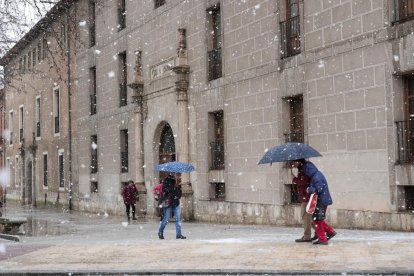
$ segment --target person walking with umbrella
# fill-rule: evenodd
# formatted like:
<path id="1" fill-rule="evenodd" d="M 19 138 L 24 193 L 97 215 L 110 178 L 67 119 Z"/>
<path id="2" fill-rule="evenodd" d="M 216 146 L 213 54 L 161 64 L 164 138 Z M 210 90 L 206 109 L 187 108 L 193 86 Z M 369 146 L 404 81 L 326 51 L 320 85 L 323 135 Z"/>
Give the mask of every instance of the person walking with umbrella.
<path id="1" fill-rule="evenodd" d="M 170 174 L 164 179 L 162 187 L 162 192 L 163 196 L 159 201 L 160 204 L 162 204 L 163 216 L 158 232 L 159 239 L 164 239 L 164 230 L 170 218 L 172 212 L 173 212 L 175 221 L 176 235 L 176 239 L 186 239 L 186 237 L 182 235 L 181 230 L 181 225 L 180 218 L 181 214 L 180 205 L 180 199 L 182 194 L 181 187 L 176 180 L 173 175 Z"/>
<path id="2" fill-rule="evenodd" d="M 306 191 L 310 194 L 316 193 L 318 196 L 318 201 L 316 209 L 313 215 L 314 225 L 317 240 L 312 244 L 327 245 L 329 240 L 337 234 L 333 228 L 325 221 L 325 216 L 327 207 L 333 203 L 325 176 L 321 173 L 313 163 L 304 159 L 293 160 L 294 167 L 295 165 L 299 170 L 304 172 L 310 179 L 310 184 Z"/>
<path id="3" fill-rule="evenodd" d="M 186 239 L 186 237 L 182 235 L 181 230 L 181 224 L 180 219 L 181 215 L 180 204 L 180 199 L 182 194 L 181 187 L 178 182 L 172 174 L 173 173 L 189 173 L 195 170 L 194 166 L 190 164 L 178 161 L 174 161 L 156 165 L 154 169 L 157 171 L 166 172 L 170 173 L 163 181 L 162 193 L 163 195 L 159 202 L 163 209 L 163 218 L 160 225 L 158 232 L 158 236 L 160 239 L 164 239 L 164 230 L 170 218 L 171 212 L 173 212 L 175 220 L 176 232 L 176 239 Z"/>

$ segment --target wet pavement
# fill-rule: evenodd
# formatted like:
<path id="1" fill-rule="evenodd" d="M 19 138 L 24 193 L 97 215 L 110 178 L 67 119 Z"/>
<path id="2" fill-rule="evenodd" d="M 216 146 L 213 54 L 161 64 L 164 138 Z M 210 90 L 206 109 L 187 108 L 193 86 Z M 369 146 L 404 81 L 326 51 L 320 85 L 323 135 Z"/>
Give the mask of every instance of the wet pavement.
<path id="1" fill-rule="evenodd" d="M 157 236 L 159 221 L 143 219 L 129 223 L 122 217 L 116 217 L 103 213 L 95 214 L 68 212 L 64 210 L 46 209 L 29 210 L 16 206 L 6 208 L 5 217 L 25 218 L 29 221 L 21 227 L 21 234 L 19 243 L 0 238 L 0 274 L 5 275 L 189 275 L 320 275 L 414 275 L 414 233 L 336 229 L 338 235 L 333 238 L 328 246 L 314 245 L 307 243 L 296 244 L 293 240 L 301 236 L 301 228 L 246 225 L 231 225 L 182 222 L 183 234 L 187 236 L 187 240 L 175 240 L 175 224 L 171 223 L 166 227 L 165 240 L 159 240 Z"/>

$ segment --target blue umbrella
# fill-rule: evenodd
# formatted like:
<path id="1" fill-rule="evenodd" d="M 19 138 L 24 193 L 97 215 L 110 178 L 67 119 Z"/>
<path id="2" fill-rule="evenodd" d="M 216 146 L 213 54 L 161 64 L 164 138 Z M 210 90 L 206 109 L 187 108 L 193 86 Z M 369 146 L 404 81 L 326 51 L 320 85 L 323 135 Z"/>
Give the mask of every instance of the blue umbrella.
<path id="1" fill-rule="evenodd" d="M 272 148 L 266 152 L 266 153 L 261 159 L 258 164 L 263 164 L 277 162 L 283 162 L 306 158 L 322 156 L 320 153 L 310 146 L 305 144 L 299 143 L 287 143 Z"/>
<path id="2" fill-rule="evenodd" d="M 153 168 L 157 171 L 161 171 L 175 173 L 188 173 L 195 170 L 194 166 L 190 164 L 176 161 L 172 162 L 169 162 L 157 165 Z"/>

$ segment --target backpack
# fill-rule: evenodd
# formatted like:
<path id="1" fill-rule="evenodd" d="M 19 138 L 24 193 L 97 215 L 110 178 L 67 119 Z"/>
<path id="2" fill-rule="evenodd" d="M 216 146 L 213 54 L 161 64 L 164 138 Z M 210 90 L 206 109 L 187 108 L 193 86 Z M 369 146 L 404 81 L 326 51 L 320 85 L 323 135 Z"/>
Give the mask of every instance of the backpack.
<path id="1" fill-rule="evenodd" d="M 163 193 L 162 190 L 163 184 L 162 182 L 156 185 L 152 188 L 153 195 L 155 200 L 157 201 L 162 197 Z"/>

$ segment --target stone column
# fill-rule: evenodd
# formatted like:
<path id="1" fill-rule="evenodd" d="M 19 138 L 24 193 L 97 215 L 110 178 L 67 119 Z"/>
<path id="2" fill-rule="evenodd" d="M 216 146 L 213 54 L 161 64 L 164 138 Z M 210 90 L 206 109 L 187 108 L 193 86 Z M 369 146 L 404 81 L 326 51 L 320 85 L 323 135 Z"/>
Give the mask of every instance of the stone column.
<path id="1" fill-rule="evenodd" d="M 146 112 L 145 104 L 143 100 L 143 81 L 142 72 L 141 51 L 135 51 L 136 58 L 135 73 L 134 82 L 128 85 L 134 90 L 133 100 L 132 102 L 135 106 L 134 110 L 135 142 L 135 166 L 134 170 L 135 174 L 135 183 L 136 183 L 139 195 L 139 201 L 137 205 L 137 215 L 140 217 L 145 217 L 147 210 L 147 197 L 146 199 L 147 191 L 145 186 L 144 175 L 144 150 L 143 131 L 143 127 L 144 119 Z"/>
<path id="2" fill-rule="evenodd" d="M 177 57 L 175 65 L 176 65 L 172 70 L 177 74 L 177 81 L 175 82 L 177 95 L 178 129 L 179 142 L 178 153 L 178 161 L 182 162 L 189 163 L 189 132 L 188 128 L 189 124 L 188 101 L 189 71 L 190 70 L 187 57 L 186 36 L 186 29 L 178 29 L 179 35 L 179 46 L 177 49 Z M 186 220 L 194 220 L 193 201 L 193 192 L 190 181 L 189 173 L 184 173 L 181 175 L 182 197 L 181 203 L 182 213 L 182 217 Z"/>

